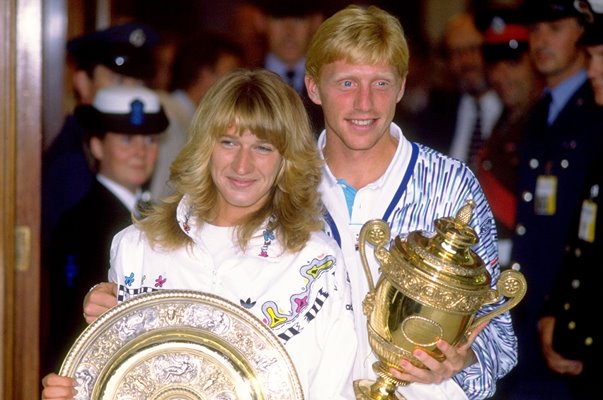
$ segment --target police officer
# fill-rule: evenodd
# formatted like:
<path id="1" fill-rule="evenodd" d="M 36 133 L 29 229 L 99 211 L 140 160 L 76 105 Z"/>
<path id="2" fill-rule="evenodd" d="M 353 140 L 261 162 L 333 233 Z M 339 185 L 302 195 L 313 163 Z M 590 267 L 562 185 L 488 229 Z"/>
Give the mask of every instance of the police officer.
<path id="1" fill-rule="evenodd" d="M 73 66 L 72 84 L 78 104 L 90 104 L 98 90 L 104 87 L 115 85 L 140 85 L 154 74 L 152 50 L 159 40 L 158 35 L 146 25 L 131 23 L 111 27 L 74 38 L 66 44 L 70 62 Z M 61 214 L 81 200 L 90 187 L 94 175 L 89 167 L 83 145 L 83 130 L 72 115 L 68 115 L 61 130 L 57 135 L 43 156 L 42 197 L 42 217 L 43 243 L 47 243 L 50 234 L 56 226 Z"/>
<path id="2" fill-rule="evenodd" d="M 600 385 L 595 381 L 602 350 L 598 316 L 592 309 L 598 302 L 603 273 L 601 266 L 601 259 L 603 252 L 603 174 L 603 146 L 599 146 L 597 161 L 590 169 L 567 236 L 564 256 L 559 277 L 545 304 L 538 325 L 543 353 L 550 369 L 557 373 L 570 376 L 571 391 L 576 398 L 592 398 L 592 394 L 598 392 Z M 593 10 L 583 9 L 586 13 L 589 23 L 581 40 L 589 54 L 588 75 L 594 90 L 597 104 L 603 107 L 603 25 L 603 3 L 599 3 L 599 8 L 593 1 Z"/>
<path id="3" fill-rule="evenodd" d="M 519 12 L 515 9 L 491 10 L 489 27 L 485 30 L 482 52 L 486 67 L 486 73 L 490 85 L 500 98 L 503 104 L 503 111 L 478 156 L 477 169 L 476 174 L 491 207 L 497 224 L 499 257 L 501 267 L 505 268 L 509 267 L 511 247 L 511 240 L 515 223 L 517 169 L 519 161 L 518 146 L 529 111 L 542 91 L 542 82 L 529 57 L 528 46 L 529 31 Z"/>
<path id="4" fill-rule="evenodd" d="M 528 294 L 514 312 L 519 342 L 520 361 L 515 372 L 520 383 L 515 392 L 527 387 L 538 393 L 563 398 L 564 386 L 559 386 L 560 378 L 548 372 L 541 354 L 536 326 L 539 312 L 545 297 L 559 274 L 565 239 L 573 212 L 577 205 L 587 172 L 596 155 L 595 150 L 603 129 L 603 114 L 594 101 L 592 89 L 587 80 L 584 50 L 579 42 L 583 29 L 584 18 L 571 0 L 536 0 L 527 2 L 530 34 L 529 38 L 530 54 L 535 66 L 545 80 L 544 94 L 532 111 L 521 143 L 518 182 L 517 220 L 513 242 L 512 267 L 522 271 L 528 282 Z"/>
<path id="5" fill-rule="evenodd" d="M 74 113 L 78 123 L 85 131 L 87 151 L 94 157 L 92 168 L 96 175 L 88 191 L 78 203 L 63 214 L 53 234 L 48 262 L 50 271 L 50 333 L 47 360 L 49 370 L 57 369 L 60 361 L 86 325 L 81 313 L 81 305 L 85 295 L 91 286 L 100 281 L 106 280 L 109 267 L 109 251 L 113 235 L 132 223 L 132 214 L 138 214 L 137 206 L 140 200 L 144 200 L 142 187 L 152 174 L 159 148 L 158 137 L 168 126 L 168 120 L 157 95 L 149 89 L 139 86 L 118 86 L 105 87 L 98 91 L 92 104 L 77 106 Z"/>

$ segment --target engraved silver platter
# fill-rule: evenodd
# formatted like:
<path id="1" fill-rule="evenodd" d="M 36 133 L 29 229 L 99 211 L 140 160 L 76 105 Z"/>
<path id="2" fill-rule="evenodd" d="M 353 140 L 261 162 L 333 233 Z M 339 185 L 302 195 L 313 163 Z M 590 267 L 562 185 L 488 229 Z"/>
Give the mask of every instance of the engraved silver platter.
<path id="1" fill-rule="evenodd" d="M 78 400 L 100 399 L 141 400 L 270 400 L 303 399 L 302 389 L 294 367 L 281 342 L 261 321 L 244 309 L 219 297 L 195 291 L 177 290 L 164 290 L 138 296 L 120 304 L 103 314 L 82 333 L 72 347 L 62 365 L 60 374 L 73 377 L 77 380 Z"/>

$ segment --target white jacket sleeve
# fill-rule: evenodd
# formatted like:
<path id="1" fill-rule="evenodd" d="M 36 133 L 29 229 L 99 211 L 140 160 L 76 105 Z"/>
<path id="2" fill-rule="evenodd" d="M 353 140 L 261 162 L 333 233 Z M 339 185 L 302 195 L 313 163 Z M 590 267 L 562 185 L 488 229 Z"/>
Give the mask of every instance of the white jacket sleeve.
<path id="1" fill-rule="evenodd" d="M 351 305 L 351 295 L 349 281 L 341 252 L 337 247 L 337 264 L 332 273 L 328 275 L 329 304 L 326 310 L 320 314 L 318 323 L 320 328 L 315 332 L 321 336 L 315 338 L 318 345 L 316 351 L 321 355 L 310 383 L 308 398 L 313 400 L 354 399 L 352 373 L 357 346 L 357 336 L 355 332 L 354 321 Z"/>

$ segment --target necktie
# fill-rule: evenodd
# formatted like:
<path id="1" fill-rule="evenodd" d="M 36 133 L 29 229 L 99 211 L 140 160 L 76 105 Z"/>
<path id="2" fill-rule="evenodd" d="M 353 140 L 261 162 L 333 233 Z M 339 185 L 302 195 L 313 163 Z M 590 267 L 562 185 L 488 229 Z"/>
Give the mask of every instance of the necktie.
<path id="1" fill-rule="evenodd" d="M 550 105 L 552 100 L 552 96 L 550 92 L 548 92 L 541 98 L 539 106 L 538 104 L 540 115 L 538 118 L 542 121 L 543 130 L 545 130 L 549 127 L 548 118 Z"/>
<path id="2" fill-rule="evenodd" d="M 476 167 L 477 160 L 477 156 L 483 145 L 484 141 L 482 137 L 481 120 L 481 107 L 478 99 L 475 99 L 476 115 L 474 123 L 474 127 L 471 138 L 469 150 L 469 155 L 468 160 L 469 164 L 472 168 Z"/>
<path id="3" fill-rule="evenodd" d="M 295 80 L 294 82 L 295 75 L 295 71 L 293 70 L 288 70 L 286 73 L 286 75 L 287 81 L 290 86 L 295 87 Z"/>

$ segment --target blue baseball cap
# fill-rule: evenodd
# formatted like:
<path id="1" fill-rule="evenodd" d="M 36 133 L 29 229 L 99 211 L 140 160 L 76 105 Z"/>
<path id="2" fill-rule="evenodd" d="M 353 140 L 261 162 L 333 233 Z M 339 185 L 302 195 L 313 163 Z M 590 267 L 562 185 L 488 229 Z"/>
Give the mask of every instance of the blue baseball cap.
<path id="1" fill-rule="evenodd" d="M 146 25 L 135 23 L 127 24 L 117 25 L 74 38 L 67 43 L 67 50 L 79 69 L 90 69 L 97 65 L 103 65 L 118 74 L 139 79 L 147 79 L 154 75 L 154 63 L 152 50 L 159 42 L 159 35 Z"/>

